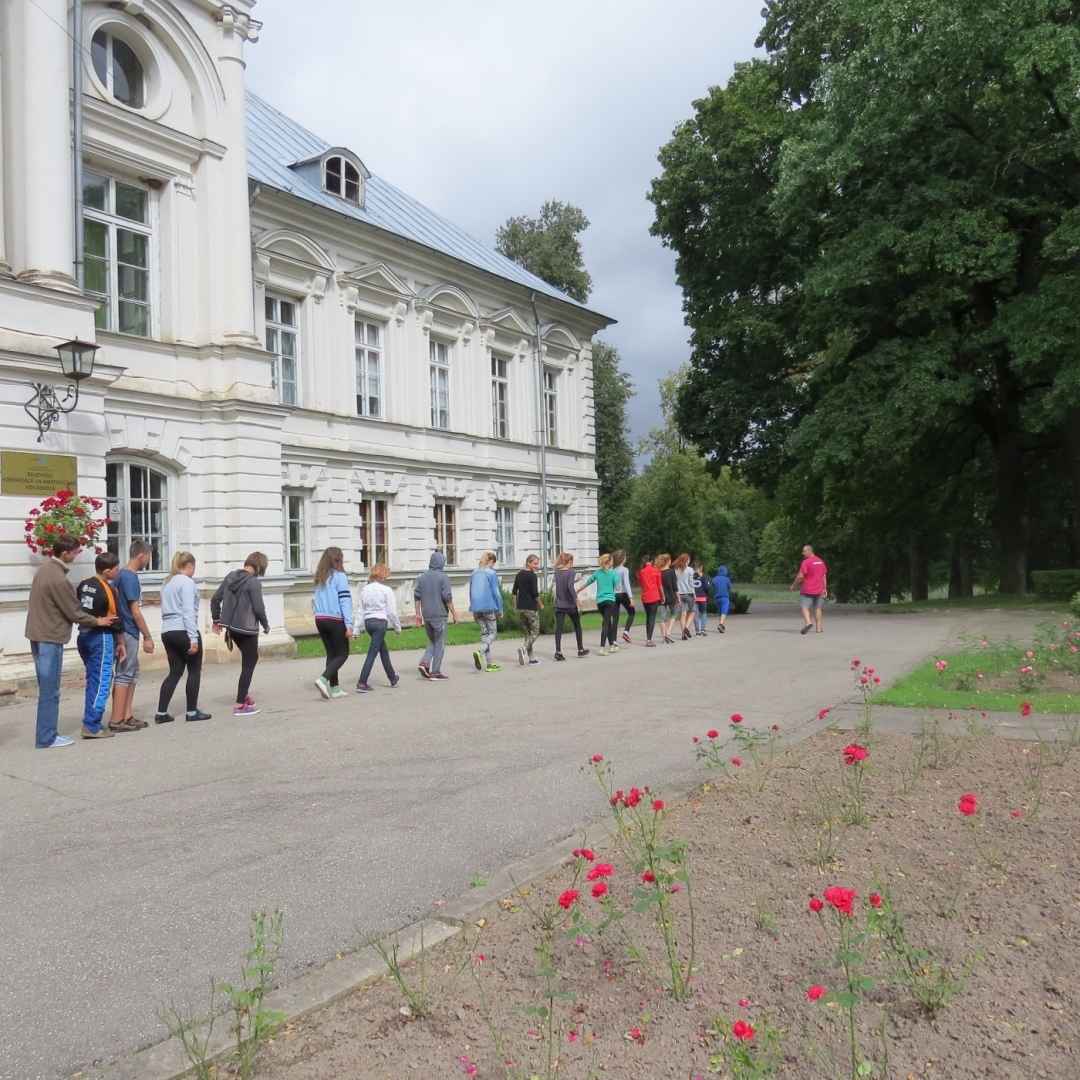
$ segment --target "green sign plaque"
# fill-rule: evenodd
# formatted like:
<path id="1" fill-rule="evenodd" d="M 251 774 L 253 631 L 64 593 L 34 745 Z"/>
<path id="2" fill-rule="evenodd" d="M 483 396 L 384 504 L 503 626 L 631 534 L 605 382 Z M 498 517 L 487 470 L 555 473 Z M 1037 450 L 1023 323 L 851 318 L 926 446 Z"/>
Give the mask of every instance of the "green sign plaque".
<path id="1" fill-rule="evenodd" d="M 41 497 L 53 495 L 60 490 L 69 489 L 77 493 L 78 474 L 76 457 L 72 455 L 63 455 L 2 451 L 0 455 L 0 494 Z"/>

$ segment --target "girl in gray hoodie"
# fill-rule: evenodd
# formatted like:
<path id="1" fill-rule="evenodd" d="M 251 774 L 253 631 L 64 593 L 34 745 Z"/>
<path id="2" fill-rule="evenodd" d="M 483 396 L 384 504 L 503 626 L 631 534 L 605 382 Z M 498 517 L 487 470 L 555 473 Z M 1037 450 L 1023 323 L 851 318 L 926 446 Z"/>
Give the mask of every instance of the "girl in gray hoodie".
<path id="1" fill-rule="evenodd" d="M 252 676 L 259 657 L 258 646 L 259 627 L 265 634 L 270 632 L 262 595 L 260 579 L 265 575 L 268 563 L 267 555 L 254 551 L 246 559 L 243 569 L 232 572 L 226 576 L 211 599 L 211 612 L 214 634 L 221 634 L 224 628 L 229 649 L 235 644 L 241 655 L 241 670 L 233 716 L 250 716 L 260 712 L 249 693 Z"/>

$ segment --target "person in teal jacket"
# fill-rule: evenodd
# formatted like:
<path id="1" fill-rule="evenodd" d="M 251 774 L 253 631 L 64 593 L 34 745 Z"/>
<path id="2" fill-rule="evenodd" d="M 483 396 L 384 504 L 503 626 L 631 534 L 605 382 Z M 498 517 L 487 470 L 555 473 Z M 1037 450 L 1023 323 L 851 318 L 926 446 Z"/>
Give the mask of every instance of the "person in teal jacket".
<path id="1" fill-rule="evenodd" d="M 600 567 L 576 588 L 578 593 L 595 581 L 597 606 L 603 618 L 601 635 L 600 656 L 618 651 L 616 640 L 617 635 L 619 606 L 616 599 L 620 578 L 613 566 L 612 555 L 604 554 L 599 557 Z"/>
<path id="2" fill-rule="evenodd" d="M 480 630 L 481 637 L 480 648 L 472 654 L 477 671 L 497 672 L 501 670 L 491 657 L 491 646 L 497 635 L 497 619 L 503 616 L 503 600 L 498 577 L 494 569 L 497 559 L 493 552 L 485 552 L 480 561 L 479 568 L 470 576 L 470 609 Z"/>

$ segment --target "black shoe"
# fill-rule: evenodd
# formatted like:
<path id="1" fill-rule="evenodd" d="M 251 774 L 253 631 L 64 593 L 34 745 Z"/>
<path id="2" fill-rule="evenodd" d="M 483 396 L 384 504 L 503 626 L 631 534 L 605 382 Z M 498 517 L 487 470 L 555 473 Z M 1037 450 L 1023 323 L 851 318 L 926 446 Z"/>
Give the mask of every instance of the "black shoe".
<path id="1" fill-rule="evenodd" d="M 804 635 L 810 632 L 812 628 L 812 624 L 806 624 L 800 632 L 800 634 Z"/>
<path id="2" fill-rule="evenodd" d="M 156 724 L 162 724 L 175 721 L 175 717 L 167 713 L 159 713 L 155 715 L 154 720 Z"/>
<path id="3" fill-rule="evenodd" d="M 559 652 L 555 652 L 553 659 L 556 661 L 564 661 L 565 657 L 563 653 Z"/>
<path id="4" fill-rule="evenodd" d="M 391 688 L 395 687 L 399 684 L 400 680 L 400 676 L 395 675 L 390 679 L 390 684 Z"/>
<path id="5" fill-rule="evenodd" d="M 185 713 L 185 721 L 199 721 L 208 720 L 212 718 L 211 714 L 203 712 L 197 709 L 194 713 Z"/>

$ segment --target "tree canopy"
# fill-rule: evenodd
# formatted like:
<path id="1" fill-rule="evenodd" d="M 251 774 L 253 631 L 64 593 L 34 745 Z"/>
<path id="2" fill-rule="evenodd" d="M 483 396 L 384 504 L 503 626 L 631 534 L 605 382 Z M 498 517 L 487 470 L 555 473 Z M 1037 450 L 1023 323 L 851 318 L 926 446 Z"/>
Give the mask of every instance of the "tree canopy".
<path id="1" fill-rule="evenodd" d="M 892 592 L 905 562 L 914 594 L 930 557 L 947 558 L 962 582 L 966 565 L 993 552 L 1002 591 L 1023 592 L 1031 566 L 1080 560 L 1080 97 L 1080 11 L 1064 0 L 769 0 L 761 40 L 767 57 L 739 66 L 725 88 L 713 88 L 660 153 L 663 175 L 652 184 L 656 232 L 674 249 L 693 346 L 691 369 L 678 394 L 677 424 L 717 468 L 730 463 L 774 494 L 810 540 L 834 543 L 853 592 Z"/>
<path id="2" fill-rule="evenodd" d="M 625 517 L 632 482 L 636 472 L 634 452 L 628 436 L 627 405 L 634 392 L 630 376 L 621 370 L 618 350 L 602 341 L 594 340 L 592 350 L 595 444 L 595 467 L 598 479 L 598 539 L 601 552 L 611 552 L 623 546 Z"/>
<path id="3" fill-rule="evenodd" d="M 591 277 L 585 269 L 578 234 L 588 228 L 589 222 L 582 210 L 567 203 L 548 201 L 543 204 L 538 220 L 526 216 L 512 217 L 496 231 L 496 250 L 581 303 L 586 303 L 592 288 Z"/>

